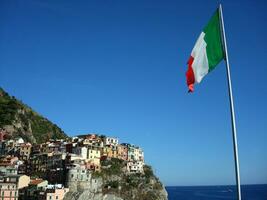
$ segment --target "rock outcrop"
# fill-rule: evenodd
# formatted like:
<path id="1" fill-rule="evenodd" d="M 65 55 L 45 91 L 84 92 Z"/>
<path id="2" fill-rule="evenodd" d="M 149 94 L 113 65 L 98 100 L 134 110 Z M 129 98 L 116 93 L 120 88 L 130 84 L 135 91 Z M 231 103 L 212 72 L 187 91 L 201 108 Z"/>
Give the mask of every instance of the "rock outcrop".
<path id="1" fill-rule="evenodd" d="M 167 193 L 163 185 L 155 175 L 154 175 L 151 167 L 146 165 L 144 167 L 144 173 L 135 173 L 131 174 L 126 172 L 123 161 L 119 160 L 113 159 L 111 164 L 106 163 L 108 167 L 104 167 L 101 172 L 94 172 L 86 175 L 87 180 L 83 181 L 71 181 L 72 174 L 69 174 L 67 180 L 67 186 L 70 190 L 65 196 L 64 200 L 167 200 Z"/>

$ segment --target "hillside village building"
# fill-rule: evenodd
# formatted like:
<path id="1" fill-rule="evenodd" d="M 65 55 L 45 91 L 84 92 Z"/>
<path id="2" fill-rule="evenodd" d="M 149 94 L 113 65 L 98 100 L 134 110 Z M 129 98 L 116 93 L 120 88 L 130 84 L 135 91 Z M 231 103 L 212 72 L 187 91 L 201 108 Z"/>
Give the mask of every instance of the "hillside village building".
<path id="1" fill-rule="evenodd" d="M 35 200 L 40 199 L 39 194 L 40 196 L 40 192 L 44 192 L 45 191 L 48 184 L 48 182 L 47 180 L 39 179 L 31 179 L 28 187 L 25 191 L 23 200 L 24 199 L 31 200 Z"/>
<path id="2" fill-rule="evenodd" d="M 18 172 L 16 168 L 12 166 L 1 166 L 0 169 L 0 176 L 3 175 L 17 175 L 17 171 Z"/>
<path id="3" fill-rule="evenodd" d="M 117 147 L 117 158 L 122 160 L 127 161 L 128 159 L 128 148 L 129 147 L 125 146 L 119 144 Z"/>
<path id="4" fill-rule="evenodd" d="M 8 175 L 0 177 L 0 199 L 7 200 L 18 200 L 19 196 L 19 190 L 23 188 L 27 187 L 30 182 L 30 177 L 25 175 Z"/>
<path id="5" fill-rule="evenodd" d="M 29 143 L 23 143 L 21 144 L 20 144 L 19 148 L 19 152 L 21 159 L 26 160 L 28 160 L 30 156 L 31 152 L 32 145 Z"/>
<path id="6" fill-rule="evenodd" d="M 127 162 L 127 171 L 131 173 L 143 173 L 144 171 L 143 172 L 143 167 L 144 163 L 141 161 L 129 161 L 131 162 Z"/>
<path id="7" fill-rule="evenodd" d="M 117 138 L 110 137 L 106 137 L 104 141 L 105 146 L 115 146 L 116 147 L 117 146 L 119 142 Z"/>
<path id="8" fill-rule="evenodd" d="M 122 144 L 122 145 L 128 148 L 128 161 L 144 161 L 144 155 L 143 151 L 140 147 L 133 145 L 125 143 Z"/>
<path id="9" fill-rule="evenodd" d="M 134 160 L 136 161 L 140 161 L 144 162 L 144 154 L 143 150 L 139 147 L 135 147 L 134 152 Z"/>
<path id="10" fill-rule="evenodd" d="M 84 146 L 77 146 L 73 148 L 72 151 L 73 153 L 78 155 L 82 157 L 83 159 L 87 159 L 88 157 L 88 148 Z"/>
<path id="11" fill-rule="evenodd" d="M 14 156 L 12 156 L 8 155 L 8 156 L 1 158 L 0 159 L 0 166 L 6 167 L 4 166 L 10 166 L 15 165 L 15 163 L 19 160 L 18 157 Z"/>
<path id="12" fill-rule="evenodd" d="M 100 169 L 100 165 L 101 167 L 100 163 L 101 153 L 100 149 L 96 148 L 89 147 L 88 149 L 87 162 L 87 168 L 92 169 L 96 169 L 98 172 Z"/>
<path id="13" fill-rule="evenodd" d="M 94 134 L 86 136 L 86 138 L 82 141 L 83 145 L 90 146 L 99 147 L 103 147 L 104 145 L 104 143 L 100 137 Z"/>
<path id="14" fill-rule="evenodd" d="M 107 159 L 116 162 L 116 159 L 122 160 L 123 168 L 127 173 L 144 173 L 143 167 L 144 165 L 144 152 L 140 147 L 126 143 L 120 144 L 118 138 L 101 136 L 93 134 L 91 135 L 85 135 L 78 137 L 71 138 L 67 140 L 50 140 L 46 143 L 36 144 L 25 143 L 22 139 L 18 138 L 9 140 L 2 140 L 0 143 L 0 168 L 0 200 L 5 199 L 17 200 L 19 196 L 21 200 L 62 199 L 68 190 L 65 186 L 73 188 L 78 187 L 94 187 L 99 183 L 89 183 L 88 180 L 93 180 L 91 176 L 94 171 L 101 172 L 101 169 L 107 168 L 108 165 L 103 164 Z M 49 186 L 49 182 L 53 184 L 59 183 L 63 185 L 57 185 Z M 29 176 L 34 177 L 40 178 L 30 180 Z"/>
<path id="15" fill-rule="evenodd" d="M 65 195 L 69 190 L 68 188 L 64 188 L 64 186 L 60 184 L 55 184 L 57 185 L 49 185 L 48 184 L 47 189 L 45 193 L 45 198 L 46 196 L 45 200 L 63 200 Z"/>

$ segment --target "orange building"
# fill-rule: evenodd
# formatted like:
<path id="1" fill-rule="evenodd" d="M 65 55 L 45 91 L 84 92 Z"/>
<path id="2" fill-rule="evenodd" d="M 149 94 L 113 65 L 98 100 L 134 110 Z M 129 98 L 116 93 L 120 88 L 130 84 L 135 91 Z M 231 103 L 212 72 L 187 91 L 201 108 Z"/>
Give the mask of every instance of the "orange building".
<path id="1" fill-rule="evenodd" d="M 127 146 L 122 145 L 118 145 L 117 148 L 117 158 L 123 160 L 127 161 L 128 157 L 128 150 Z"/>
<path id="2" fill-rule="evenodd" d="M 103 157 L 114 158 L 118 158 L 117 149 L 117 148 L 107 146 L 103 148 L 102 151 L 102 155 Z"/>

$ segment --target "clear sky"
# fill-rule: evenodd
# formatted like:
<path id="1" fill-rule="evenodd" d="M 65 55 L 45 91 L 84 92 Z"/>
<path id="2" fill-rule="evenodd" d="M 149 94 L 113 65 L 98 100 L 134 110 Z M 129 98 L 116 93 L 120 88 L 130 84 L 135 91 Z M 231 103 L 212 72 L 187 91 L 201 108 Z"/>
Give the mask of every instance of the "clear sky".
<path id="1" fill-rule="evenodd" d="M 113 1 L 27 0 L 3 0 L 0 4 L 0 86 L 57 124 L 69 135 L 94 132 L 118 137 L 121 142 L 127 142 L 139 145 L 144 149 L 146 162 L 150 164 L 165 185 L 199 185 L 234 184 L 234 168 L 229 108 L 225 66 L 223 62 L 197 86 L 193 94 L 188 94 L 185 80 L 186 62 L 198 36 L 218 5 L 218 1 L 165 1 L 129 0 Z M 266 1 L 234 1 L 223 1 L 224 14 L 230 61 L 232 70 L 232 78 L 236 112 L 242 183 L 267 183 L 267 86 L 266 82 L 267 72 L 267 41 L 266 36 L 267 6 Z"/>

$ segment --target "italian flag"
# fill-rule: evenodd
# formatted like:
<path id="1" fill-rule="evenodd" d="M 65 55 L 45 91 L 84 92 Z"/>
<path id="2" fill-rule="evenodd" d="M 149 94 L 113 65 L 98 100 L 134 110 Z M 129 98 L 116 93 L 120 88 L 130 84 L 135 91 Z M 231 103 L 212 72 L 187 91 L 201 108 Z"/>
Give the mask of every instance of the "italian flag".
<path id="1" fill-rule="evenodd" d="M 224 54 L 222 41 L 221 37 L 220 22 L 219 10 L 218 8 L 212 17 L 209 22 L 203 30 L 198 38 L 196 43 L 191 53 L 191 55 L 188 61 L 188 69 L 186 73 L 187 83 L 189 90 L 189 92 L 193 92 L 195 83 L 200 83 L 204 76 L 210 72 L 215 68 L 217 64 L 219 64 L 222 59 L 224 59 Z"/>

